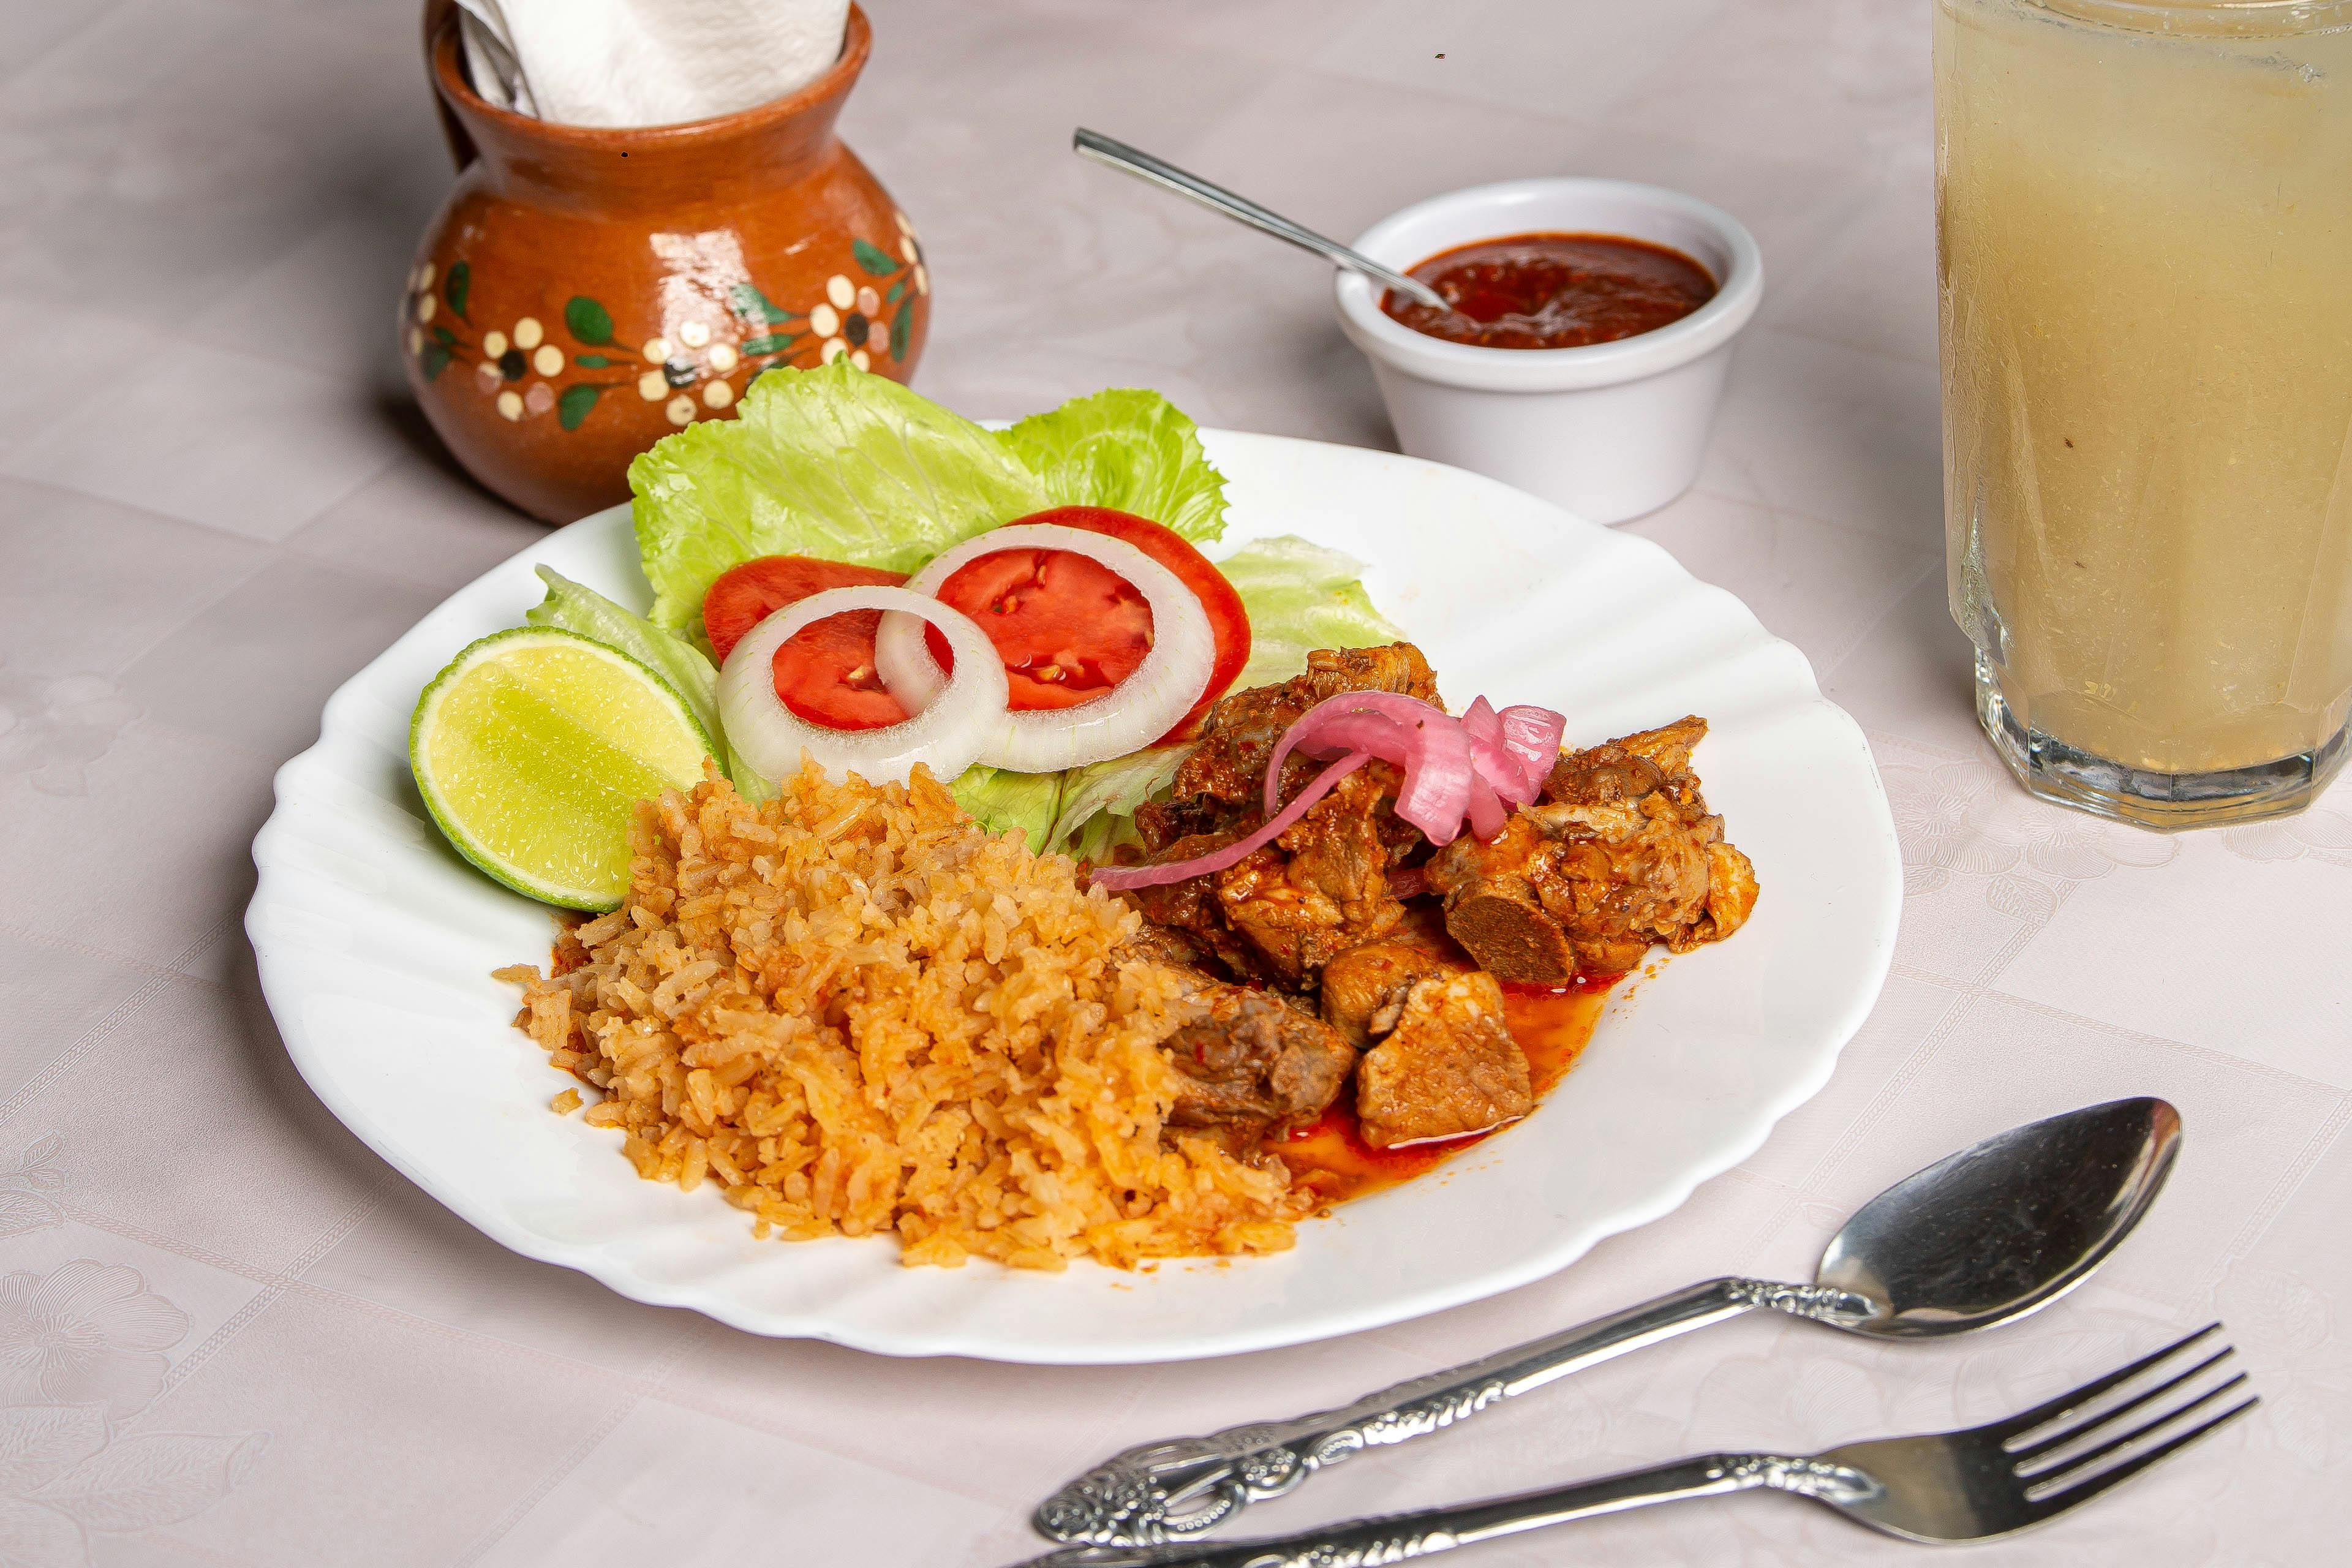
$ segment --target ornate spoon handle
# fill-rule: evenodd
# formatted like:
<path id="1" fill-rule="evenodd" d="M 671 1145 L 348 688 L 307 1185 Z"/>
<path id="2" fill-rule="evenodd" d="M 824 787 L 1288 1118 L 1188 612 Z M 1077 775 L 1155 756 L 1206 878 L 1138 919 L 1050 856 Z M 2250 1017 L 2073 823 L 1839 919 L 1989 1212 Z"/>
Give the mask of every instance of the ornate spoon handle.
<path id="1" fill-rule="evenodd" d="M 1022 1568 L 1360 1568 L 1394 1563 L 1538 1528 L 1663 1502 L 1727 1494 L 1761 1487 L 1847 1502 L 1878 1491 L 1878 1482 L 1862 1471 L 1820 1459 L 1761 1454 L 1717 1454 L 1694 1458 L 1575 1485 L 1460 1505 L 1330 1525 L 1290 1536 L 1233 1542 L 1177 1542 L 1129 1547 L 1072 1547 L 1034 1560 Z"/>
<path id="2" fill-rule="evenodd" d="M 1704 1283 L 1549 1337 L 1503 1351 L 1474 1363 L 1377 1392 L 1349 1405 L 1283 1422 L 1248 1424 L 1210 1435 L 1132 1447 L 1070 1482 L 1039 1506 L 1034 1525 L 1054 1541 L 1105 1546 L 1147 1545 L 1191 1536 L 1224 1522 L 1252 1502 L 1289 1492 L 1319 1469 L 1368 1447 L 1395 1444 L 1450 1426 L 1491 1405 L 1606 1359 L 1762 1307 L 1831 1321 L 1859 1322 L 1871 1310 L 1862 1298 L 1829 1288 L 1724 1278 Z"/>

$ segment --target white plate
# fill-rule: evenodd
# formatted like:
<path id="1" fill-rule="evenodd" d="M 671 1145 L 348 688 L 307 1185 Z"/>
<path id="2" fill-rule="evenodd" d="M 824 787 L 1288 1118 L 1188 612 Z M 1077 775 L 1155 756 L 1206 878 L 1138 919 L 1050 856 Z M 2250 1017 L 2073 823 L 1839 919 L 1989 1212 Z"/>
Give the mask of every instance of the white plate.
<path id="1" fill-rule="evenodd" d="M 1231 1264 L 1169 1264 L 1147 1276 L 1079 1264 L 1062 1273 L 902 1268 L 892 1239 L 762 1242 L 718 1194 L 640 1181 L 619 1152 L 620 1135 L 548 1110 L 567 1081 L 509 1025 L 519 1001 L 490 970 L 547 958 L 549 911 L 488 881 L 449 850 L 425 818 L 405 763 L 408 721 L 418 690 L 465 643 L 520 620 L 541 595 L 531 568 L 543 563 L 635 606 L 647 603 L 624 508 L 580 521 L 493 570 L 428 615 L 327 703 L 320 742 L 277 774 L 277 810 L 254 844 L 260 882 L 247 920 L 266 994 L 295 1063 L 333 1113 L 400 1171 L 491 1237 L 525 1255 L 583 1270 L 632 1299 L 692 1308 L 753 1333 L 820 1338 L 877 1352 L 1064 1363 L 1139 1363 L 1244 1352 L 1368 1329 L 1482 1298 L 1554 1272 L 1607 1237 L 1663 1215 L 1759 1146 L 1777 1120 L 1816 1092 L 1878 994 L 1893 952 L 1901 868 L 1888 807 L 1864 736 L 1817 689 L 1808 664 L 1728 594 L 1696 582 L 1657 546 L 1591 525 L 1487 479 L 1394 455 L 1260 436 L 1211 432 L 1207 447 L 1231 481 L 1225 542 L 1293 531 L 1363 557 L 1372 596 L 1428 654 L 1450 700 L 1538 701 L 1570 714 L 1569 741 L 1583 744 L 1697 711 L 1713 726 L 1696 760 L 1709 800 L 1757 866 L 1763 893 L 1752 921 L 1732 940 L 1671 961 L 1607 1011 L 1579 1066 L 1530 1118 L 1421 1179 L 1301 1225 L 1294 1251 Z"/>

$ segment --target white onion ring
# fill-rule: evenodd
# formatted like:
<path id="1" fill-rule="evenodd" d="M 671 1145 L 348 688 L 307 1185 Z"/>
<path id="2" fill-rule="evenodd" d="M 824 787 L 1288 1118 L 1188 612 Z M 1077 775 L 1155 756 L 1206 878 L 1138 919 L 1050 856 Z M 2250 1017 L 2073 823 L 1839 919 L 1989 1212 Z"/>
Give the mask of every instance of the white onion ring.
<path id="1" fill-rule="evenodd" d="M 1069 708 L 1006 713 L 999 743 L 979 753 L 979 762 L 1024 773 L 1052 772 L 1129 754 L 1164 736 L 1202 696 L 1214 668 L 1215 638 L 1199 598 L 1174 574 L 1125 540 L 1055 524 L 1015 524 L 981 534 L 942 553 L 904 585 L 908 592 L 932 596 L 953 573 L 973 559 L 1010 549 L 1059 550 L 1087 556 L 1129 583 L 1141 594 L 1152 612 L 1153 645 L 1141 664 L 1110 691 Z M 885 614 L 877 642 L 877 668 L 887 688 L 908 711 L 926 711 L 947 677 L 925 646 L 920 619 L 912 614 Z M 956 675 L 963 674 L 965 655 L 956 647 Z M 1002 669 L 1002 658 L 991 646 L 989 659 Z"/>
<path id="2" fill-rule="evenodd" d="M 983 631 L 971 618 L 931 597 L 901 587 L 861 584 L 822 591 L 768 615 L 730 650 L 718 679 L 718 700 L 728 742 L 736 755 L 766 779 L 780 780 L 800 765 L 804 752 L 837 783 L 851 770 L 870 783 L 907 783 L 916 763 L 925 764 L 942 784 L 955 779 L 1003 734 L 1008 689 L 1003 665 Z M 955 671 L 937 698 L 911 718 L 882 729 L 845 731 L 811 723 L 791 711 L 775 689 L 772 661 L 789 637 L 811 624 L 843 612 L 870 609 L 903 615 L 919 626 L 926 621 L 940 627 L 955 653 Z"/>

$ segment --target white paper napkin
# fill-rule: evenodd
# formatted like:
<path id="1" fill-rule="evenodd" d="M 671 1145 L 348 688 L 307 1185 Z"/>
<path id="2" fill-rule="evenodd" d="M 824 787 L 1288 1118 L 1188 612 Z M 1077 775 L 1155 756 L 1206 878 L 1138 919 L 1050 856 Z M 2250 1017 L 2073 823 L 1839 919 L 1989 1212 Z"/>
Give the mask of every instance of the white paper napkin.
<path id="1" fill-rule="evenodd" d="M 459 0 L 461 31 L 474 87 L 490 103 L 549 121 L 586 126 L 631 127 L 676 123 L 730 113 L 789 94 L 818 77 L 840 57 L 849 0 Z"/>

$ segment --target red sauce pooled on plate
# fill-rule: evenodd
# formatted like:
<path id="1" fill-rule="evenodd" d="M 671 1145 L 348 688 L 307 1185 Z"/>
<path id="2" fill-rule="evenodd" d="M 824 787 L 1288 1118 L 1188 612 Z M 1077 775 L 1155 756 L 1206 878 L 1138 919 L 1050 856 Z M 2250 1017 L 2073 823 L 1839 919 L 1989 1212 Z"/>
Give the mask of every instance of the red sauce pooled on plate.
<path id="1" fill-rule="evenodd" d="M 1388 291 L 1381 301 L 1385 314 L 1419 332 L 1465 344 L 1512 349 L 1549 349 L 1582 346 L 1619 340 L 1657 329 L 1692 313 L 1715 295 L 1717 282 L 1702 264 L 1678 250 L 1643 241 L 1600 234 L 1528 233 L 1474 243 L 1433 256 L 1409 269 L 1411 277 L 1433 288 L 1459 314 L 1444 313 Z"/>
<path id="2" fill-rule="evenodd" d="M 1276 1148 L 1299 1187 L 1314 1190 L 1327 1205 L 1398 1184 L 1432 1169 L 1454 1154 L 1507 1129 L 1391 1149 L 1374 1148 L 1362 1138 L 1350 1087 L 1317 1121 L 1297 1131 Z M 1564 1078 L 1590 1039 L 1609 992 L 1622 975 L 1580 977 L 1559 988 L 1503 985 L 1507 1026 L 1528 1059 L 1533 1094 L 1539 1100 Z"/>

